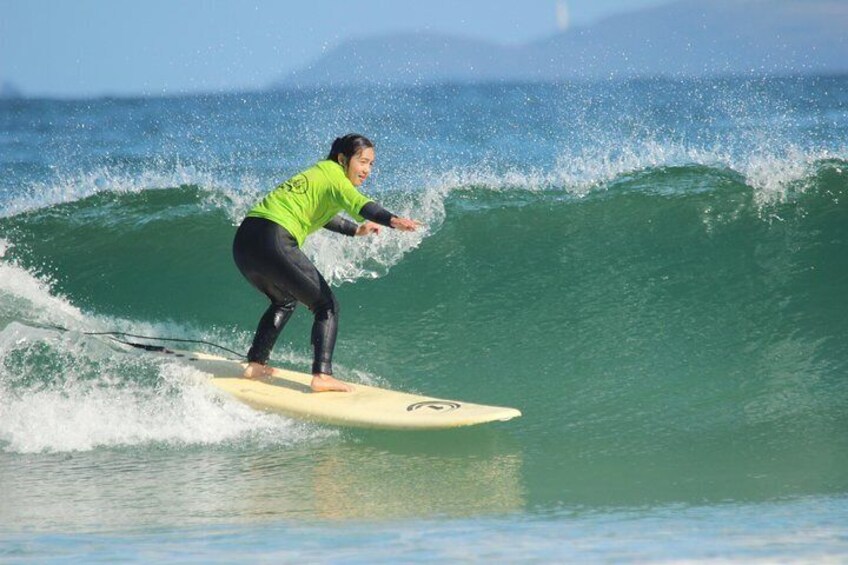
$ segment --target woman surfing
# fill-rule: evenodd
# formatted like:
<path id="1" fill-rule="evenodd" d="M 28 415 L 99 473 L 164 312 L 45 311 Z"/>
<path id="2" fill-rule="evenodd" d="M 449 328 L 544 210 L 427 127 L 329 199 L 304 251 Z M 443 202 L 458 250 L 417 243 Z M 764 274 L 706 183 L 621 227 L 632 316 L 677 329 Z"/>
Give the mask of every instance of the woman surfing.
<path id="1" fill-rule="evenodd" d="M 307 236 L 322 228 L 349 236 L 362 236 L 379 233 L 383 226 L 406 231 L 414 231 L 420 226 L 417 221 L 396 216 L 356 190 L 369 177 L 375 157 L 374 145 L 369 139 L 357 134 L 349 134 L 334 140 L 327 158 L 281 184 L 250 210 L 238 229 L 233 242 L 233 254 L 236 265 L 251 284 L 270 299 L 271 304 L 260 319 L 248 356 L 248 364 L 244 372 L 245 378 L 256 378 L 271 373 L 267 363 L 277 338 L 299 302 L 304 304 L 315 314 L 311 337 L 313 356 L 311 389 L 317 392 L 333 391 L 348 392 L 353 387 L 332 377 L 332 357 L 336 339 L 339 305 L 324 277 L 301 250 Z M 343 211 L 362 224 L 354 223 L 337 214 Z"/>

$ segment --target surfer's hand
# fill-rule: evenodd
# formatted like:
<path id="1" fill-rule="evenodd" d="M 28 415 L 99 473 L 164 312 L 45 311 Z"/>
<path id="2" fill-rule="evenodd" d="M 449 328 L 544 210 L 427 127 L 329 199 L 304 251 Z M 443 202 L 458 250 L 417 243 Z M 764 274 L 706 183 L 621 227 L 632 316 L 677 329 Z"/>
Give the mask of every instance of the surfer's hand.
<path id="1" fill-rule="evenodd" d="M 420 225 L 420 223 L 414 220 L 406 218 L 398 217 L 394 217 L 391 221 L 391 227 L 403 231 L 415 231 Z"/>
<path id="2" fill-rule="evenodd" d="M 370 221 L 367 221 L 362 224 L 358 226 L 355 235 L 358 236 L 363 236 L 371 234 L 379 234 L 382 228 L 380 225 Z"/>

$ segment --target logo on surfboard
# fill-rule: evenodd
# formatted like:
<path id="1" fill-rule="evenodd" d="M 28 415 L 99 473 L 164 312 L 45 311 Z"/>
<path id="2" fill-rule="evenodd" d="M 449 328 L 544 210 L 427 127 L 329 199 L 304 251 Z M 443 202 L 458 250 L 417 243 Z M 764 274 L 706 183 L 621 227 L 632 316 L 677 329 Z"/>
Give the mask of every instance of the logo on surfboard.
<path id="1" fill-rule="evenodd" d="M 426 409 L 438 412 L 447 412 L 455 410 L 461 407 L 461 403 L 446 401 L 424 401 L 412 404 L 407 407 L 407 411 L 411 412 Z"/>

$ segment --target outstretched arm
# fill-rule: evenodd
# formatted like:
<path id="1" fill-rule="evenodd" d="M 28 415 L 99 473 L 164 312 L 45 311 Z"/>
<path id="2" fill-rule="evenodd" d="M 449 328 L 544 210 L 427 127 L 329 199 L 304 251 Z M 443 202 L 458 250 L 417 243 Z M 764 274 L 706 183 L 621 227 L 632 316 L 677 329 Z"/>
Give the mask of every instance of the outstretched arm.
<path id="1" fill-rule="evenodd" d="M 379 224 L 404 231 L 414 231 L 420 224 L 413 220 L 396 216 L 375 202 L 370 201 L 361 208 L 359 213 L 363 218 Z"/>
<path id="2" fill-rule="evenodd" d="M 338 215 L 331 219 L 328 223 L 323 226 L 324 228 L 334 232 L 349 236 L 362 236 L 374 233 L 379 234 L 382 227 L 374 222 L 367 221 L 359 225 Z"/>

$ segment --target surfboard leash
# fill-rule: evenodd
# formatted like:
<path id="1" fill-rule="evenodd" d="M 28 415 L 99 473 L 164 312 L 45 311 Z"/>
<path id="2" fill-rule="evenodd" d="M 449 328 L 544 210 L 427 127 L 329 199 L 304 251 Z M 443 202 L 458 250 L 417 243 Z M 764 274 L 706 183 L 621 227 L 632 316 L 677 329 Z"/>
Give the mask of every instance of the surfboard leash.
<path id="1" fill-rule="evenodd" d="M 144 339 L 154 341 L 195 344 L 200 345 L 204 345 L 216 348 L 236 356 L 238 360 L 242 360 L 247 359 L 245 355 L 221 345 L 213 342 L 202 340 L 181 338 L 150 336 L 115 331 L 95 332 L 80 331 L 79 334 L 91 336 L 106 336 L 120 343 L 140 349 L 155 352 L 161 352 L 166 349 L 161 346 L 131 342 L 120 338 Z M 35 326 L 65 332 L 73 331 L 68 328 L 62 326 L 50 324 L 31 324 Z"/>

